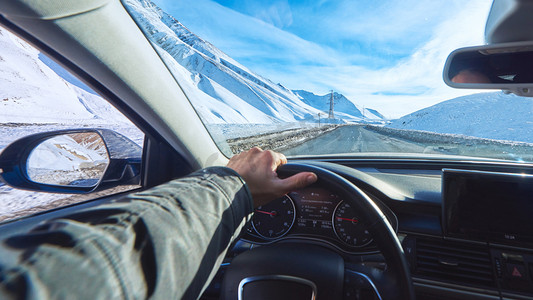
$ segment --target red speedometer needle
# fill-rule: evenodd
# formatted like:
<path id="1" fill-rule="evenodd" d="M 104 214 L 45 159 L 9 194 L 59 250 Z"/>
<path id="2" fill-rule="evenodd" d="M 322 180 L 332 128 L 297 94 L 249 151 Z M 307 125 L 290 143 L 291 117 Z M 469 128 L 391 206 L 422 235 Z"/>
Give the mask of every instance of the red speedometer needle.
<path id="1" fill-rule="evenodd" d="M 356 223 L 358 223 L 358 220 L 354 219 L 344 218 L 341 217 L 337 217 L 337 219 L 341 220 L 350 221 Z"/>
<path id="2" fill-rule="evenodd" d="M 276 214 L 276 212 L 268 212 L 259 210 L 255 210 L 255 212 L 261 213 L 273 216 L 277 215 Z"/>

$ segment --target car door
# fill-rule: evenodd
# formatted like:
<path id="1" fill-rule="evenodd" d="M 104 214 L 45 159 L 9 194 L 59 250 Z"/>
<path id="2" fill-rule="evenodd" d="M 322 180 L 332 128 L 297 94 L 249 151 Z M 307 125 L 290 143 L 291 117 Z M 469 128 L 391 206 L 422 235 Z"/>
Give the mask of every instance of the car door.
<path id="1" fill-rule="evenodd" d="M 20 172 L 28 185 L 23 187 L 31 190 L 22 200 L 21 191 L 4 185 L 0 197 L 6 198 L 16 211 L 1 223 L 0 240 L 4 246 L 0 260 L 1 268 L 17 268 L 19 242 L 41 243 L 61 246 L 65 239 L 53 240 L 48 234 L 55 229 L 46 225 L 63 218 L 75 223 L 79 221 L 90 222 L 105 215 L 90 210 L 111 203 L 119 203 L 125 195 L 157 185 L 187 174 L 204 166 L 224 163 L 227 159 L 221 155 L 172 76 L 168 72 L 153 49 L 118 1 L 93 1 L 55 6 L 51 3 L 45 7 L 36 2 L 24 3 L 14 1 L 0 3 L 1 34 L 17 43 L 12 49 L 29 47 L 21 38 L 36 48 L 18 53 L 32 63 L 13 65 L 13 77 L 17 76 L 17 67 L 32 66 L 26 73 L 29 77 L 36 75 L 53 79 L 53 83 L 39 82 L 51 93 L 33 93 L 49 103 L 34 110 L 35 115 L 64 117 L 69 114 L 68 105 L 79 113 L 70 114 L 72 122 L 50 122 L 44 126 L 37 126 L 44 122 L 29 119 L 23 112 L 19 114 L 20 118 L 33 126 L 20 125 L 16 122 L 3 126 L 2 155 L 13 154 L 2 162 L 2 176 L 18 170 L 26 164 L 31 164 L 31 151 L 72 144 L 72 140 L 80 140 L 78 134 L 92 133 L 102 138 L 108 153 L 109 163 L 105 171 L 119 170 L 119 180 L 106 186 L 106 190 L 96 191 L 105 180 L 96 178 L 98 184 L 89 183 L 89 189 L 80 188 L 80 180 L 68 179 L 67 184 L 36 180 L 29 172 Z M 82 96 L 101 98 L 107 127 L 91 122 L 105 119 L 93 108 L 82 104 Z M 139 159 L 132 162 L 130 153 L 108 141 L 108 137 L 135 143 Z M 71 72 L 82 82 L 69 82 L 53 64 L 44 55 Z M 61 100 L 58 91 L 62 86 L 75 87 L 68 90 L 74 103 Z M 20 211 L 22 201 L 29 204 L 48 202 L 39 211 L 24 209 Z M 15 95 L 4 98 L 12 105 L 23 102 Z M 126 184 L 120 178 L 129 171 L 134 174 Z M 133 125 L 123 131 L 120 120 Z M 68 202 L 59 192 L 64 192 L 68 189 Z M 69 139 L 69 143 L 56 143 L 57 139 Z M 124 168 L 112 168 L 113 160 Z M 125 117 L 121 117 L 110 109 L 118 110 Z M 50 198 L 54 198 L 53 206 L 48 206 Z M 88 124 L 78 121 L 82 119 L 92 121 Z M 47 110 L 54 105 L 59 111 Z M 81 188 L 88 180 L 81 179 Z M 103 105 L 107 100 L 113 107 Z M 17 239 L 21 235 L 29 238 Z"/>
<path id="2" fill-rule="evenodd" d="M 42 117 L 54 115 L 63 117 L 70 113 L 72 118 L 85 119 L 96 118 L 101 120 L 114 119 L 110 124 L 111 129 L 119 129 L 118 123 L 129 123 L 140 130 L 131 139 L 144 149 L 139 186 L 144 189 L 186 174 L 203 166 L 222 164 L 227 160 L 214 144 L 178 85 L 119 1 L 94 1 L 81 5 L 41 7 L 38 3 L 20 5 L 17 1 L 1 4 L 0 11 L 5 34 L 11 42 L 15 39 L 18 44 L 12 47 L 20 50 L 30 46 L 6 31 L 8 30 L 29 42 L 37 49 L 26 50 L 25 55 L 35 56 L 30 60 L 34 69 L 23 70 L 28 74 L 35 74 L 50 78 L 55 76 L 55 86 L 70 85 L 83 95 L 70 95 L 76 100 L 67 105 L 58 95 L 41 93 L 47 104 L 33 110 Z M 27 134 L 48 130 L 47 126 L 20 127 L 16 121 L 3 120 L 11 126 L 4 126 L 2 135 L 8 137 L 2 140 L 2 147 Z M 115 108 L 108 105 L 98 113 L 104 116 L 93 114 L 95 107 L 84 107 L 83 97 L 101 98 L 102 109 L 108 100 Z M 54 129 L 70 129 L 95 125 L 72 122 L 64 126 L 56 124 Z M 14 91 L 12 96 L 5 96 L 2 101 L 6 108 L 7 102 L 22 103 Z M 58 70 L 58 64 L 73 72 L 77 78 Z M 50 91 L 57 91 L 53 85 L 42 80 L 41 85 L 50 87 Z M 27 119 L 23 122 L 40 125 L 43 121 Z M 60 110 L 53 113 L 49 108 L 55 105 Z M 93 28 L 89 37 L 85 32 L 88 27 Z M 99 18 L 106 18 L 110 22 L 101 22 Z M 41 193 L 38 198 L 50 197 Z M 69 104 L 74 112 L 67 112 Z M 95 92 L 86 92 L 89 87 Z M 22 119 L 28 116 L 19 114 Z M 118 115 L 115 111 L 119 111 L 123 116 Z"/>

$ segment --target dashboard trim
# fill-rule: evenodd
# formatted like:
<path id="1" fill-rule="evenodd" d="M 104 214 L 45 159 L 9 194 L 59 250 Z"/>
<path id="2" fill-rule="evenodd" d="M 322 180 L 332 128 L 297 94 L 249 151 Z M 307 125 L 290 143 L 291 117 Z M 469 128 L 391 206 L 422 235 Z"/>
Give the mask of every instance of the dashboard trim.
<path id="1" fill-rule="evenodd" d="M 323 239 L 310 237 L 294 236 L 289 235 L 279 239 L 262 242 L 254 241 L 245 238 L 241 238 L 241 240 L 254 245 L 268 245 L 273 244 L 279 242 L 283 242 L 293 240 L 297 240 L 306 242 L 310 242 L 312 244 L 325 246 L 323 245 L 326 244 L 345 254 L 355 255 L 359 255 L 376 254 L 380 252 L 377 249 L 373 250 L 360 250 L 348 251 L 339 247 L 333 243 Z"/>
<path id="2" fill-rule="evenodd" d="M 478 174 L 497 175 L 513 177 L 529 178 L 533 178 L 533 174 L 522 173 L 518 173 L 502 172 L 493 171 L 469 170 L 462 169 L 448 168 L 443 168 L 442 170 L 443 172 L 452 171 L 457 173 L 474 174 Z"/>
<path id="3" fill-rule="evenodd" d="M 500 299 L 499 292 L 492 290 L 486 290 L 472 287 L 456 285 L 432 280 L 424 279 L 414 276 L 413 277 L 413 283 L 416 289 L 424 288 L 432 290 L 433 293 L 440 293 L 445 292 L 463 296 L 467 294 L 471 296 L 483 297 L 485 299 Z"/>

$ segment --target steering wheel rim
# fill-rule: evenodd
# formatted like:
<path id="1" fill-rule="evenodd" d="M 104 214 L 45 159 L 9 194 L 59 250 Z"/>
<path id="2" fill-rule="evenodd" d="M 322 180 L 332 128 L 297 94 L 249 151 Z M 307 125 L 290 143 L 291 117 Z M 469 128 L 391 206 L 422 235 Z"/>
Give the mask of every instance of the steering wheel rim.
<path id="1" fill-rule="evenodd" d="M 416 299 L 407 261 L 397 235 L 384 214 L 379 208 L 362 190 L 346 179 L 328 170 L 312 165 L 290 163 L 277 168 L 278 176 L 282 178 L 301 172 L 313 172 L 318 176 L 318 180 L 315 184 L 325 186 L 335 191 L 358 212 L 358 217 L 367 221 L 367 228 L 372 235 L 377 247 L 381 252 L 387 265 L 386 271 L 377 275 L 373 271 L 374 282 L 381 299 Z M 283 254 L 284 260 L 279 262 L 280 252 L 275 245 L 271 247 L 264 246 L 246 252 L 236 257 L 227 269 L 224 279 L 221 295 L 223 299 L 238 299 L 240 291 L 236 286 L 237 281 L 242 284 L 244 279 L 259 275 L 264 276 L 266 274 L 287 276 L 293 276 L 314 282 L 319 289 L 327 289 L 328 299 L 333 295 L 339 295 L 338 286 L 330 281 L 334 278 L 341 279 L 344 273 L 344 260 L 342 260 L 342 272 L 339 276 L 339 259 L 327 253 L 322 250 L 307 246 L 300 252 L 294 247 L 286 246 L 285 253 L 290 249 L 290 255 Z M 317 262 L 318 257 L 323 264 L 329 264 L 329 266 L 322 265 L 320 274 L 315 275 L 305 262 Z M 294 259 L 304 261 L 296 266 L 290 263 Z M 328 277 L 328 280 L 322 280 L 321 276 Z M 314 274 L 306 276 L 307 272 Z M 319 291 L 318 295 L 325 295 Z M 340 294 L 342 296 L 342 283 Z"/>

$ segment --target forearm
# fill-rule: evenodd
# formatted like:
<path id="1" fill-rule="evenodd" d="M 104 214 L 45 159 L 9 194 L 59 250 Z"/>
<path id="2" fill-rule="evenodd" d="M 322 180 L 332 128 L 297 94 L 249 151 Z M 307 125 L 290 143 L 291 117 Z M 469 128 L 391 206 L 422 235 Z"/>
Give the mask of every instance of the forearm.
<path id="1" fill-rule="evenodd" d="M 181 293 L 187 298 L 197 297 L 199 292 L 209 280 L 212 271 L 217 269 L 220 264 L 229 245 L 238 234 L 252 213 L 253 205 L 250 194 L 241 179 L 232 170 L 225 168 L 203 170 L 203 174 L 189 177 L 163 185 L 155 190 L 142 193 L 129 197 L 137 201 L 150 201 L 154 200 L 158 203 L 164 203 L 169 199 L 169 206 L 164 205 L 162 215 L 154 216 L 147 218 L 156 222 L 147 226 L 153 230 L 151 235 L 153 240 L 162 241 L 167 247 L 155 247 L 161 251 L 155 255 L 159 269 L 158 276 L 159 280 L 158 285 L 165 288 L 155 290 L 155 295 L 159 295 L 165 298 Z M 197 184 L 201 185 L 202 189 L 190 189 Z M 173 230 L 172 234 L 166 233 L 166 228 Z M 221 173 L 215 175 L 210 172 L 214 170 Z M 176 276 L 161 276 L 164 274 L 173 274 Z M 160 231 L 161 223 L 165 229 Z M 169 265 L 169 261 L 175 262 Z"/>
<path id="2" fill-rule="evenodd" d="M 114 203 L 104 205 L 51 221 L 27 234 L 11 238 L 7 243 L 21 251 L 21 260 L 14 269 L 0 271 L 1 282 L 0 295 L 27 296 L 41 298 L 143 298 L 147 297 L 164 298 L 197 297 L 214 267 L 218 265 L 233 238 L 237 235 L 252 210 L 252 200 L 240 177 L 227 168 L 216 168 L 165 184 L 155 188 L 126 197 Z M 25 286 L 13 284 L 20 281 L 27 282 Z"/>

